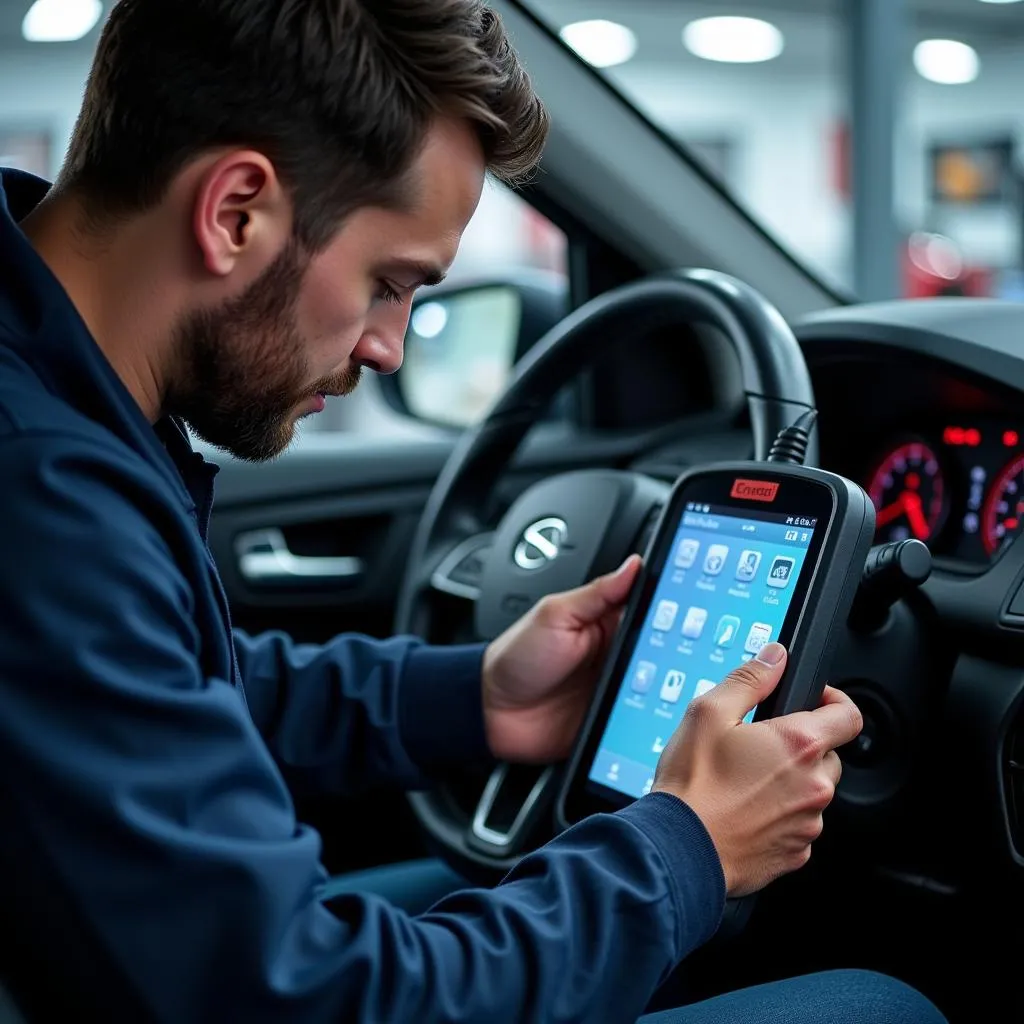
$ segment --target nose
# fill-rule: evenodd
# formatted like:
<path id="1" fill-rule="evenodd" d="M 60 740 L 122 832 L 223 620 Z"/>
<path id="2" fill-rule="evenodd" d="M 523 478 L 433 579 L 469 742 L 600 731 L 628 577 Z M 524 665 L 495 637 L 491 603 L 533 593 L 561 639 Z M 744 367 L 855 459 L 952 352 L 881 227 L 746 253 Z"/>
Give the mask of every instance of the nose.
<path id="1" fill-rule="evenodd" d="M 381 374 L 393 374 L 402 366 L 404 354 L 404 341 L 408 326 L 410 313 L 408 306 L 403 306 L 402 309 L 389 311 L 391 315 L 373 317 L 368 320 L 363 333 L 352 354 L 354 360 L 359 364 Z"/>
<path id="2" fill-rule="evenodd" d="M 365 333 L 353 352 L 353 359 L 358 364 L 380 374 L 393 374 L 401 367 L 403 359 L 403 341 L 386 338 L 374 333 Z"/>

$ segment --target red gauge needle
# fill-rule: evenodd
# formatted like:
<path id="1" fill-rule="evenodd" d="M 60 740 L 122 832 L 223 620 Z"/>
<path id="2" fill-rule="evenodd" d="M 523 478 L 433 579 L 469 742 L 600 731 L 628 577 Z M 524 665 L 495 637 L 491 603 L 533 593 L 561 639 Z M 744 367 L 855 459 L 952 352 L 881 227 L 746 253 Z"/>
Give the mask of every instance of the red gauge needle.
<path id="1" fill-rule="evenodd" d="M 905 493 L 893 502 L 879 510 L 876 515 L 876 526 L 880 528 L 900 517 L 905 511 L 905 501 L 906 495 Z"/>
<path id="2" fill-rule="evenodd" d="M 902 495 L 903 506 L 911 529 L 915 537 L 922 541 L 927 540 L 930 533 L 930 527 L 924 514 L 920 495 L 914 492 L 908 491 Z"/>
<path id="3" fill-rule="evenodd" d="M 924 514 L 920 495 L 912 491 L 904 491 L 895 501 L 881 509 L 876 516 L 876 526 L 880 528 L 898 518 L 902 515 L 906 516 L 912 532 L 916 538 L 923 541 L 927 539 L 930 533 L 929 525 Z"/>

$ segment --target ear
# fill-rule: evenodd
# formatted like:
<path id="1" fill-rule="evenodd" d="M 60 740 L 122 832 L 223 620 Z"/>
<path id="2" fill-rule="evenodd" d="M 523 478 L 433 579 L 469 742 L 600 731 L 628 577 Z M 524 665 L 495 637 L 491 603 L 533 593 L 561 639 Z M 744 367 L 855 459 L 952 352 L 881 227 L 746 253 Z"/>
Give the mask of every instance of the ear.
<path id="1" fill-rule="evenodd" d="M 231 151 L 208 166 L 199 180 L 195 200 L 193 229 L 206 269 L 211 273 L 224 278 L 241 265 L 252 266 L 256 272 L 272 262 L 292 237 L 292 204 L 277 176 L 272 162 L 256 151 Z"/>

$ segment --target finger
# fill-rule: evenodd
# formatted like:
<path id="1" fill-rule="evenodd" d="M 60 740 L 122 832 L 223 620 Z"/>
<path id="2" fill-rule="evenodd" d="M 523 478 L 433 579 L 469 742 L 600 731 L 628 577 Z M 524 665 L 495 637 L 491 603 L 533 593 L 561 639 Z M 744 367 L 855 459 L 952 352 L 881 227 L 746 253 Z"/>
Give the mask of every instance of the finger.
<path id="1" fill-rule="evenodd" d="M 561 609 L 579 622 L 585 624 L 599 621 L 610 612 L 619 608 L 626 600 L 639 572 L 642 562 L 639 555 L 631 555 L 615 572 L 597 578 L 585 585 L 560 595 L 558 599 Z"/>
<path id="2" fill-rule="evenodd" d="M 831 686 L 825 686 L 822 693 L 820 702 L 822 705 L 835 703 L 852 702 L 850 697 L 843 691 Z"/>
<path id="3" fill-rule="evenodd" d="M 851 717 L 851 728 L 855 729 L 851 740 L 857 736 L 863 728 L 863 716 L 856 704 L 844 691 L 827 685 L 823 690 L 820 707 L 844 708 Z"/>
<path id="4" fill-rule="evenodd" d="M 843 695 L 845 699 L 823 704 L 814 710 L 797 712 L 776 720 L 780 722 L 788 720 L 801 729 L 806 730 L 818 739 L 823 750 L 833 750 L 850 742 L 859 734 L 863 726 L 863 719 L 859 710 L 851 699 Z"/>
<path id="5" fill-rule="evenodd" d="M 601 637 L 605 643 L 610 642 L 619 628 L 623 620 L 624 612 L 623 608 L 617 608 L 608 612 L 598 621 L 597 626 L 600 632 Z"/>
<path id="6" fill-rule="evenodd" d="M 834 750 L 830 750 L 825 756 L 823 760 L 823 767 L 834 788 L 838 787 L 842 774 L 843 767 L 842 762 L 839 756 Z"/>
<path id="7" fill-rule="evenodd" d="M 787 653 L 785 648 L 776 641 L 763 646 L 756 658 L 744 663 L 727 676 L 713 691 L 715 704 L 723 709 L 731 721 L 739 722 L 773 691 L 781 678 L 786 665 Z"/>

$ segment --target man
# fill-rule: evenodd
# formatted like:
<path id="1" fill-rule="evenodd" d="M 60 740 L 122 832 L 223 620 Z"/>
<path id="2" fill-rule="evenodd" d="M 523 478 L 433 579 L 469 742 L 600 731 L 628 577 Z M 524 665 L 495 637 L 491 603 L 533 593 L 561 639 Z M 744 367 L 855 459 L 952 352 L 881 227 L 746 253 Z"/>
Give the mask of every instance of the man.
<path id="1" fill-rule="evenodd" d="M 234 633 L 206 542 L 214 470 L 191 450 L 182 424 L 241 459 L 267 460 L 287 447 L 298 419 L 355 387 L 363 368 L 389 373 L 399 366 L 412 293 L 445 272 L 478 201 L 486 169 L 513 183 L 536 166 L 546 133 L 545 115 L 494 14 L 474 0 L 121 0 L 107 22 L 64 169 L 53 188 L 9 172 L 0 191 L 0 470 L 5 484 L 0 631 L 0 733 L 4 915 L 12 987 L 40 1017 L 175 1021 L 633 1021 L 673 966 L 715 931 L 726 894 L 750 893 L 805 862 L 840 773 L 835 748 L 856 736 L 861 718 L 845 696 L 829 689 L 820 709 L 766 726 L 742 726 L 742 716 L 778 682 L 786 653 L 776 644 L 698 703 L 663 757 L 654 793 L 619 814 L 592 818 L 530 857 L 493 891 L 461 891 L 416 918 L 368 893 L 331 899 L 315 833 L 296 822 L 288 784 L 338 793 L 380 783 L 422 787 L 437 770 L 486 756 L 541 763 L 566 756 L 585 710 L 597 668 L 638 567 L 635 561 L 577 591 L 546 600 L 489 648 L 431 649 L 409 638 L 382 643 L 345 635 L 323 649 Z M 838 975 L 733 997 L 747 1020 L 795 998 L 799 1021 L 874 999 L 882 1019 L 941 1020 L 911 990 L 872 975 Z M 690 1010 L 692 1020 L 728 1019 L 729 1003 Z"/>

